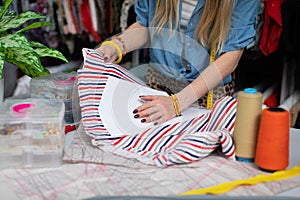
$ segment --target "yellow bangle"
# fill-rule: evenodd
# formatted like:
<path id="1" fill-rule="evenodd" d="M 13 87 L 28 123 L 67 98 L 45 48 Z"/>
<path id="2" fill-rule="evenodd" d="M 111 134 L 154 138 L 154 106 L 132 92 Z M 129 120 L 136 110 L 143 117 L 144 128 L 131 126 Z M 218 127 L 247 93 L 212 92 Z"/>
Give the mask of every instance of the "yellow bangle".
<path id="1" fill-rule="evenodd" d="M 178 100 L 175 94 L 171 94 L 171 96 L 170 96 L 173 103 L 174 108 L 176 116 L 176 117 L 181 116 L 179 105 Z"/>
<path id="2" fill-rule="evenodd" d="M 115 62 L 117 65 L 122 59 L 122 52 L 119 46 L 115 43 L 111 41 L 104 41 L 101 45 L 101 46 L 110 45 L 114 47 L 114 49 L 115 47 L 118 53 L 118 58 Z"/>

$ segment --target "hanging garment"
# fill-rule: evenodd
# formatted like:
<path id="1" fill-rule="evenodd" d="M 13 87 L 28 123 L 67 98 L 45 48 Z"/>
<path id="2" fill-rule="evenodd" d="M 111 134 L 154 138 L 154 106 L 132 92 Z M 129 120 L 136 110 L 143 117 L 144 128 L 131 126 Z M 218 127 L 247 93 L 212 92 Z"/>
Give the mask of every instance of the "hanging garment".
<path id="1" fill-rule="evenodd" d="M 65 27 L 66 31 L 64 32 L 72 34 L 77 34 L 79 30 L 78 27 L 75 17 L 74 13 L 73 0 L 69 0 L 67 1 L 62 1 L 62 3 L 64 11 L 64 16 L 67 23 L 66 23 Z"/>
<path id="2" fill-rule="evenodd" d="M 129 12 L 130 8 L 135 4 L 137 0 L 124 0 L 122 4 L 121 10 L 120 21 L 120 27 L 122 32 L 125 31 L 128 26 L 128 22 Z"/>
<path id="3" fill-rule="evenodd" d="M 191 119 L 165 125 L 164 124 L 151 127 L 144 131 L 136 134 L 132 134 L 125 132 L 121 136 L 116 136 L 108 131 L 102 119 L 103 114 L 99 108 L 102 96 L 105 90 L 107 81 L 111 77 L 122 79 L 137 84 L 145 86 L 145 84 L 125 69 L 118 65 L 104 62 L 103 58 L 97 51 L 90 49 L 83 49 L 84 64 L 82 69 L 78 70 L 78 91 L 82 117 L 83 126 L 86 132 L 91 138 L 92 144 L 104 151 L 112 152 L 118 155 L 128 158 L 137 160 L 146 164 L 153 165 L 160 167 L 178 164 L 184 164 L 199 160 L 209 155 L 217 149 L 221 147 L 223 155 L 227 156 L 228 158 L 235 159 L 234 147 L 232 137 L 234 126 L 237 100 L 232 97 L 227 96 L 216 101 L 211 111 L 200 115 Z M 119 100 L 124 102 L 124 99 Z"/>
<path id="4" fill-rule="evenodd" d="M 97 43 L 101 41 L 101 37 L 99 33 L 94 29 L 93 23 L 91 17 L 91 11 L 89 3 L 89 0 L 83 0 L 82 4 L 80 5 L 80 9 L 82 17 L 82 22 L 87 31 L 91 34 L 95 42 Z"/>
<path id="5" fill-rule="evenodd" d="M 106 21 L 106 17 L 105 14 L 106 16 L 105 10 L 106 12 L 105 6 L 105 2 L 102 0 L 97 0 L 96 3 L 99 8 L 99 9 L 98 13 L 99 11 L 98 22 L 99 28 L 98 33 L 101 35 L 105 35 L 106 33 L 106 27 L 105 29 L 106 24 L 105 19 Z"/>
<path id="6" fill-rule="evenodd" d="M 282 29 L 281 8 L 284 1 L 285 0 L 265 0 L 264 13 L 264 18 L 261 36 L 260 47 L 261 51 L 266 55 L 268 55 L 278 50 L 278 47 Z"/>

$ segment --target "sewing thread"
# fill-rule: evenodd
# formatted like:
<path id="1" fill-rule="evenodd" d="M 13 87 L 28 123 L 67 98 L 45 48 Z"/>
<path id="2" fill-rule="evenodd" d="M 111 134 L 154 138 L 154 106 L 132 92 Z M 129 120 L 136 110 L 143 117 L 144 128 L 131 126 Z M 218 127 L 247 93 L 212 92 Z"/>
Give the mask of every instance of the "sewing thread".
<path id="1" fill-rule="evenodd" d="M 268 171 L 272 171 L 283 170 L 288 166 L 289 162 L 289 116 L 290 116 L 288 111 L 282 108 L 274 107 L 269 107 L 271 108 L 266 108 L 262 111 L 262 115 L 260 125 L 258 136 L 257 147 L 256 151 L 255 160 L 256 165 L 263 169 Z"/>
<path id="2" fill-rule="evenodd" d="M 235 125 L 233 137 L 235 145 L 235 151 L 236 157 L 238 161 L 249 162 L 254 162 L 255 153 L 257 141 L 257 137 L 259 128 L 259 124 L 262 110 L 262 94 L 253 88 L 247 88 L 238 93 L 237 100 L 238 101 L 237 108 Z"/>

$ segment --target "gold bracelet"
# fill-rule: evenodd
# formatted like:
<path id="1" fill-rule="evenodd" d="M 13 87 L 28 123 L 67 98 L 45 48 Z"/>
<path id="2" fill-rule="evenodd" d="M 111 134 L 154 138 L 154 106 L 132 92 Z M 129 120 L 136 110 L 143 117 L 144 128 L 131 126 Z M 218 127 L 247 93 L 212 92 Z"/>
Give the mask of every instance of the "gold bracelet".
<path id="1" fill-rule="evenodd" d="M 176 116 L 176 117 L 181 116 L 179 105 L 178 100 L 175 94 L 171 94 L 171 96 L 170 96 L 173 103 L 174 108 Z"/>
<path id="2" fill-rule="evenodd" d="M 112 39 L 113 41 L 114 39 L 120 41 L 122 43 L 123 51 L 123 56 L 125 56 L 127 52 L 127 48 L 126 47 L 125 42 L 121 37 L 117 36 L 113 36 Z"/>
<path id="3" fill-rule="evenodd" d="M 117 65 L 122 59 L 122 52 L 119 46 L 115 43 L 111 41 L 105 41 L 100 45 L 103 46 L 110 45 L 116 48 L 116 49 L 118 53 L 118 58 L 115 62 Z"/>

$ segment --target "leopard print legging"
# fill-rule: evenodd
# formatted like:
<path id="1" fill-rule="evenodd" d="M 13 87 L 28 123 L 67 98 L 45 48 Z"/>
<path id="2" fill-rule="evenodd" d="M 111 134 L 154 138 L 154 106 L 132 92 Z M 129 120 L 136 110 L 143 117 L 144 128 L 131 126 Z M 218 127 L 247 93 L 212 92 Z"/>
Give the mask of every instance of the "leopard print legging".
<path id="1" fill-rule="evenodd" d="M 165 76 L 165 75 L 158 71 L 153 68 L 153 67 L 149 66 L 147 72 L 146 77 L 147 85 L 148 85 L 152 88 L 159 90 L 165 91 L 166 92 L 170 95 L 178 92 L 185 87 L 189 83 L 186 83 L 179 81 L 174 78 Z M 217 87 L 213 89 L 213 102 L 214 102 L 218 99 L 224 96 L 232 96 L 234 92 L 234 80 L 232 80 L 232 81 L 222 86 L 217 86 Z M 198 100 L 199 107 L 200 106 L 206 107 L 207 103 L 207 93 Z"/>

